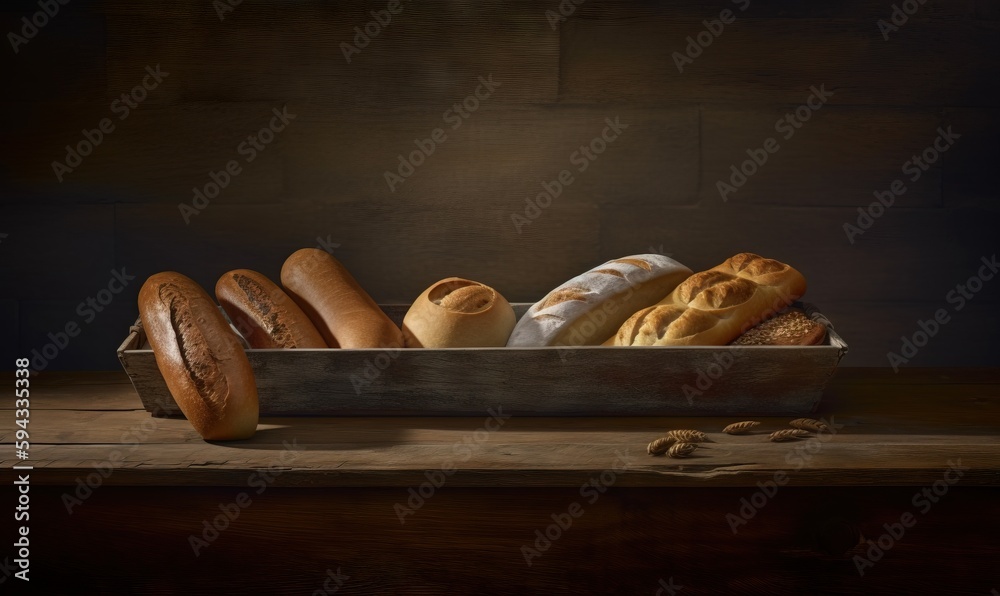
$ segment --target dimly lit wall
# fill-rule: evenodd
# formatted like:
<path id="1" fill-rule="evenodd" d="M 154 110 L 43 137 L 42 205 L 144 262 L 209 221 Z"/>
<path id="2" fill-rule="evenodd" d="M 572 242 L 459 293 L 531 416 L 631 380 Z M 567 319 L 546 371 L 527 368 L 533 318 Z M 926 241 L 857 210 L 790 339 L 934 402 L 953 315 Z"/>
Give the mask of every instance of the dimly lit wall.
<path id="1" fill-rule="evenodd" d="M 941 308 L 948 319 L 908 365 L 1000 365 L 1000 280 L 985 281 L 961 301 L 948 293 L 978 274 L 1000 245 L 997 174 L 1000 151 L 1000 1 L 930 0 L 892 25 L 892 1 L 601 2 L 464 1 L 362 2 L 272 1 L 88 2 L 73 0 L 33 32 L 23 21 L 40 10 L 36 2 L 5 2 L 0 10 L 3 142 L 0 147 L 0 369 L 56 340 L 68 324 L 77 333 L 46 368 L 117 368 L 115 350 L 137 315 L 136 296 L 144 277 L 161 270 L 183 271 L 210 289 L 227 269 L 248 266 L 276 279 L 282 260 L 297 247 L 323 245 L 344 262 L 379 302 L 409 302 L 436 279 L 457 274 L 493 285 L 512 301 L 536 301 L 555 285 L 607 259 L 660 250 L 699 271 L 739 251 L 752 251 L 792 263 L 809 279 L 808 300 L 820 306 L 851 346 L 844 364 L 879 366 Z M 565 186 L 541 211 L 525 205 L 563 172 Z M 899 179 L 890 207 L 858 215 Z M 904 164 L 927 151 L 927 169 Z M 67 158 L 67 147 L 81 144 L 85 156 Z"/>

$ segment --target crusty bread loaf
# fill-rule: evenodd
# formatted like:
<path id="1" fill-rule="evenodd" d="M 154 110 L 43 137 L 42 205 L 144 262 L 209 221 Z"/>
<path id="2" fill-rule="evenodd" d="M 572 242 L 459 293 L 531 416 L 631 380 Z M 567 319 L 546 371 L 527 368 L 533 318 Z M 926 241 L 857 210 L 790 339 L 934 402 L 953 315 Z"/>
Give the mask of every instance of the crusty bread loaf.
<path id="1" fill-rule="evenodd" d="M 827 334 L 825 325 L 810 318 L 800 309 L 791 308 L 762 322 L 746 331 L 733 341 L 731 345 L 748 346 L 760 345 L 773 346 L 797 346 L 816 345 L 822 343 Z"/>
<path id="2" fill-rule="evenodd" d="M 692 273 L 690 269 L 665 256 L 656 254 L 639 254 L 609 261 L 560 285 L 531 307 L 516 325 L 506 345 L 513 347 L 597 345 L 612 337 L 621 324 L 634 312 L 661 299 Z"/>
<path id="3" fill-rule="evenodd" d="M 452 276 L 433 284 L 416 299 L 404 317 L 402 328 L 405 344 L 409 348 L 500 347 L 505 346 L 516 321 L 513 309 L 505 298 L 492 288 L 477 282 Z"/>
<path id="4" fill-rule="evenodd" d="M 298 305 L 280 288 L 265 276 L 252 270 L 240 269 L 227 272 L 218 281 L 215 289 L 216 297 L 234 325 L 253 349 L 327 348 L 326 343 L 317 329 Z"/>
<path id="5" fill-rule="evenodd" d="M 726 345 L 748 329 L 774 313 L 779 312 L 806 292 L 806 281 L 798 271 L 786 264 L 750 253 L 739 253 L 715 268 L 695 274 L 684 281 L 659 303 L 636 312 L 620 328 L 610 343 L 619 346 L 642 345 L 678 346 L 683 345 Z"/>
<path id="6" fill-rule="evenodd" d="M 258 396 L 251 366 L 238 338 L 208 294 L 194 281 L 178 273 L 166 272 L 152 275 L 141 288 L 138 301 L 141 320 L 159 369 L 178 406 L 199 434 L 206 440 L 232 440 L 249 438 L 255 433 L 259 414 Z"/>
<path id="7" fill-rule="evenodd" d="M 306 248 L 294 252 L 284 263 L 281 272 L 281 282 L 287 292 L 302 309 L 320 332 L 329 347 L 356 348 L 400 348 L 404 345 L 401 331 L 385 314 L 342 264 L 325 251 L 314 248 Z"/>

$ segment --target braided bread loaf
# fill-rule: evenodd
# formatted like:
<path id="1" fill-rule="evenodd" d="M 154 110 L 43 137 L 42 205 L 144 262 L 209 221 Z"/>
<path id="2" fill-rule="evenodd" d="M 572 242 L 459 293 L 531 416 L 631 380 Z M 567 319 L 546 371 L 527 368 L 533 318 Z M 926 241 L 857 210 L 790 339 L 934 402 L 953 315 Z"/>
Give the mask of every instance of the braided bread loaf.
<path id="1" fill-rule="evenodd" d="M 620 327 L 616 335 L 605 345 L 632 346 L 726 345 L 753 326 L 784 308 L 803 295 L 806 290 L 806 281 L 798 271 L 786 264 L 750 253 L 739 253 L 715 268 L 692 275 L 679 285 L 659 303 L 636 312 Z"/>

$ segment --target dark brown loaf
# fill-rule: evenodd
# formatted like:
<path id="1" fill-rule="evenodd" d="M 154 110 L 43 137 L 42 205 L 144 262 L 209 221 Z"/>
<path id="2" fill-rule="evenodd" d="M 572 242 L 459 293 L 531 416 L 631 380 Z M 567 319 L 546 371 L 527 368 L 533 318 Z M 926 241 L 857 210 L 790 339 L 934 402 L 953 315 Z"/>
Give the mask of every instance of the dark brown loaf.
<path id="1" fill-rule="evenodd" d="M 826 336 L 826 327 L 822 324 L 811 319 L 798 309 L 790 309 L 761 323 L 745 332 L 732 342 L 732 345 L 748 346 L 757 345 L 784 346 L 802 346 L 821 344 Z"/>
<path id="2" fill-rule="evenodd" d="M 175 401 L 197 432 L 206 440 L 230 440 L 250 438 L 255 433 L 259 414 L 258 396 L 252 369 L 240 341 L 208 294 L 194 281 L 179 273 L 163 272 L 151 276 L 141 288 L 138 301 L 141 320 L 160 371 Z"/>
<path id="3" fill-rule="evenodd" d="M 252 270 L 241 269 L 228 272 L 219 279 L 215 289 L 216 297 L 234 325 L 254 349 L 328 348 L 327 344 L 319 332 L 299 306 L 280 288 L 265 276 Z"/>
<path id="4" fill-rule="evenodd" d="M 306 248 L 294 252 L 285 262 L 281 271 L 281 282 L 285 289 L 319 330 L 329 347 L 356 348 L 399 348 L 403 346 L 403 338 L 400 329 L 390 320 L 341 263 L 321 249 Z"/>

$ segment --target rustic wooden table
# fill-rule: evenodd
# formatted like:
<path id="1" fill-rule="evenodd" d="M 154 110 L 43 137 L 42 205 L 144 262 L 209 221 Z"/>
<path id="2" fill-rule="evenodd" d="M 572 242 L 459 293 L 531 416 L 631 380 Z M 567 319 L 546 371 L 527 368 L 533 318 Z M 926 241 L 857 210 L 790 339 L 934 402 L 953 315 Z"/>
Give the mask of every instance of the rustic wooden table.
<path id="1" fill-rule="evenodd" d="M 930 589 L 947 594 L 991 594 L 1000 584 L 1000 370 L 911 368 L 896 374 L 880 369 L 842 369 L 837 373 L 816 415 L 830 421 L 835 431 L 794 443 L 768 443 L 767 432 L 786 426 L 788 419 L 762 418 L 759 434 L 732 437 L 718 432 L 734 418 L 510 418 L 501 405 L 477 418 L 266 418 L 251 441 L 211 444 L 203 442 L 184 419 L 155 418 L 141 408 L 133 388 L 122 373 L 47 373 L 32 378 L 30 425 L 30 522 L 32 588 L 55 592 L 383 594 L 530 593 L 661 594 L 768 593 L 911 594 Z M 646 444 L 670 428 L 701 428 L 714 440 L 683 461 L 646 455 Z M 4 503 L 17 502 L 14 411 L 8 398 L 0 425 Z M 10 554 L 0 573 L 4 589 L 15 583 Z"/>

